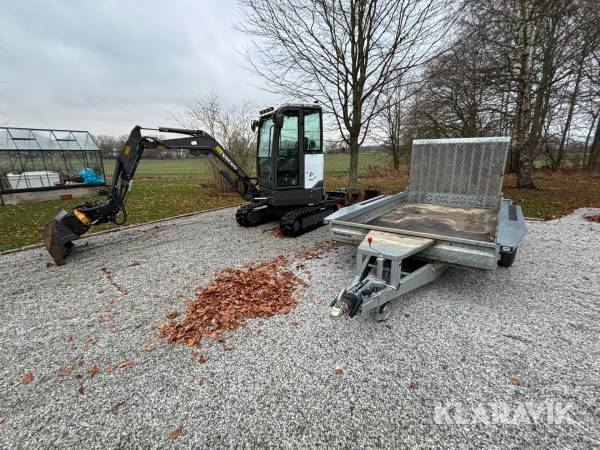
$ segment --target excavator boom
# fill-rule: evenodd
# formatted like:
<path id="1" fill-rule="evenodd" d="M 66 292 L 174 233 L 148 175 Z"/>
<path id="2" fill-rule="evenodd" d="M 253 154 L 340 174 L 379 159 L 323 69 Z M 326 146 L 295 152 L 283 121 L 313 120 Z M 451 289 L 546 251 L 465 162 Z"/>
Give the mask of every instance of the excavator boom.
<path id="1" fill-rule="evenodd" d="M 122 150 L 116 158 L 113 176 L 106 202 L 97 203 L 86 203 L 76 206 L 71 213 L 62 209 L 43 229 L 43 241 L 45 246 L 57 265 L 63 265 L 74 240 L 78 239 L 94 225 L 110 222 L 121 225 L 127 221 L 127 212 L 125 206 L 128 193 L 139 162 L 146 149 L 155 148 L 188 150 L 193 156 L 206 155 L 213 161 L 219 160 L 234 176 L 221 169 L 221 174 L 245 200 L 250 201 L 258 191 L 258 180 L 247 175 L 223 147 L 210 135 L 200 130 L 161 127 L 156 130 L 162 133 L 174 133 L 186 135 L 188 137 L 169 139 L 163 139 L 142 135 L 142 127 L 136 126 L 132 130 Z"/>

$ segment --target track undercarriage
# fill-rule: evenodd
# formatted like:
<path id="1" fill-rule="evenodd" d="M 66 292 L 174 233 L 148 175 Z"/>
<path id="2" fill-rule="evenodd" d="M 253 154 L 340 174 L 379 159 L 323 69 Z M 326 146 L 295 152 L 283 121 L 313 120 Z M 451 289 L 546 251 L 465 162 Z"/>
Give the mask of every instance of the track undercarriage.
<path id="1" fill-rule="evenodd" d="M 239 225 L 247 227 L 255 226 L 273 220 L 280 219 L 280 226 L 282 233 L 286 236 L 294 237 L 299 236 L 322 225 L 324 218 L 336 211 L 339 207 L 340 199 L 336 197 L 309 206 L 289 207 L 276 207 L 264 202 L 258 202 L 248 203 L 239 207 L 236 213 L 236 220 Z"/>

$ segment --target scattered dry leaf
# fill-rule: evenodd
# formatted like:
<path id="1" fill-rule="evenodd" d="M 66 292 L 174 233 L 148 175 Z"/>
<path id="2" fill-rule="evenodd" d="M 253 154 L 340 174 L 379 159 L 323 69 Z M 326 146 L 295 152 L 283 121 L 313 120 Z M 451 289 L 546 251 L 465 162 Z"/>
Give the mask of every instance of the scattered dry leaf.
<path id="1" fill-rule="evenodd" d="M 133 368 L 133 364 L 130 360 L 126 360 L 118 365 L 117 368 L 126 369 Z"/>
<path id="2" fill-rule="evenodd" d="M 591 215 L 584 215 L 583 218 L 588 221 L 600 223 L 600 214 L 595 215 Z"/>
<path id="3" fill-rule="evenodd" d="M 335 370 L 335 374 L 338 376 L 342 376 L 344 372 L 342 368 L 336 368 Z"/>
<path id="4" fill-rule="evenodd" d="M 169 434 L 171 440 L 175 440 L 180 437 L 183 432 L 183 428 L 181 426 L 174 431 Z"/>
<path id="5" fill-rule="evenodd" d="M 512 385 L 519 386 L 521 385 L 521 380 L 515 377 L 512 377 L 511 381 Z"/>
<path id="6" fill-rule="evenodd" d="M 78 391 L 80 395 L 84 395 L 85 391 L 84 385 L 80 385 L 80 386 L 78 390 Z"/>
<path id="7" fill-rule="evenodd" d="M 73 342 L 73 337 L 74 336 L 70 335 L 66 337 L 66 342 L 70 344 L 71 343 Z"/>
<path id="8" fill-rule="evenodd" d="M 21 383 L 25 385 L 26 385 L 30 384 L 33 380 L 33 376 L 32 372 L 28 371 L 29 372 L 24 373 L 21 378 Z"/>
<path id="9" fill-rule="evenodd" d="M 106 372 L 110 374 L 112 373 L 113 369 L 113 365 L 109 363 L 106 368 Z"/>
<path id="10" fill-rule="evenodd" d="M 4 423 L 4 422 L 6 418 L 4 416 L 0 416 L 0 424 Z"/>
<path id="11" fill-rule="evenodd" d="M 47 268 L 51 268 L 56 266 L 57 265 L 53 262 L 48 262 L 47 264 Z"/>
<path id="12" fill-rule="evenodd" d="M 405 318 L 409 318 L 410 316 L 410 314 L 409 313 L 405 313 L 404 316 Z"/>
<path id="13" fill-rule="evenodd" d="M 444 363 L 443 363 L 439 365 L 441 366 L 440 367 L 444 370 L 446 370 L 448 368 L 448 364 Z"/>
<path id="14" fill-rule="evenodd" d="M 388 324 L 385 324 L 384 326 L 387 330 L 391 330 L 392 328 L 392 326 Z"/>
<path id="15" fill-rule="evenodd" d="M 128 293 L 127 289 L 122 286 L 121 286 L 114 282 L 112 270 L 111 272 L 106 266 L 105 268 L 104 266 L 99 269 L 102 271 L 109 282 L 117 291 L 120 295 L 127 295 Z"/>
<path id="16" fill-rule="evenodd" d="M 71 367 L 65 367 L 59 371 L 59 376 L 63 378 L 66 377 L 72 373 L 74 369 Z"/>
<path id="17" fill-rule="evenodd" d="M 80 379 L 83 378 L 83 375 L 79 373 L 76 373 L 75 376 L 76 379 Z"/>
<path id="18" fill-rule="evenodd" d="M 138 261 L 134 261 L 128 266 L 132 267 L 136 266 L 140 266 L 142 264 Z"/>
<path id="19" fill-rule="evenodd" d="M 141 352 L 147 352 L 151 351 L 156 350 L 157 347 L 153 346 L 142 346 L 140 349 Z"/>
<path id="20" fill-rule="evenodd" d="M 202 354 L 199 358 L 200 363 L 202 363 L 203 364 L 207 362 L 209 358 L 208 355 L 204 354 Z"/>
<path id="21" fill-rule="evenodd" d="M 290 322 L 290 325 L 294 327 L 296 327 L 300 324 L 299 323 L 297 320 L 293 320 L 295 321 Z"/>
<path id="22" fill-rule="evenodd" d="M 176 318 L 179 314 L 179 312 L 175 310 L 168 313 L 167 313 L 165 317 L 170 320 L 172 320 Z"/>
<path id="23" fill-rule="evenodd" d="M 98 373 L 98 367 L 94 364 L 92 364 L 89 369 L 88 371 L 92 378 Z"/>
<path id="24" fill-rule="evenodd" d="M 266 229 L 263 230 L 263 233 L 267 233 L 272 235 L 280 239 L 284 239 L 285 237 L 282 230 L 281 230 L 280 226 L 277 226 L 272 228 Z"/>
<path id="25" fill-rule="evenodd" d="M 320 305 L 322 302 L 322 300 L 316 299 L 315 301 L 314 299 L 314 304 L 316 305 Z"/>
<path id="26" fill-rule="evenodd" d="M 92 336 L 84 341 L 84 344 L 95 344 L 99 339 L 98 337 L 94 336 Z"/>
<path id="27" fill-rule="evenodd" d="M 204 384 L 205 380 L 205 379 L 201 377 L 197 379 L 196 382 L 197 384 L 202 385 Z"/>
<path id="28" fill-rule="evenodd" d="M 321 241 L 315 243 L 315 245 L 311 248 L 299 251 L 295 253 L 295 257 L 299 259 L 304 261 L 314 259 L 319 259 L 321 258 L 332 249 L 339 247 L 340 244 L 334 241 Z"/>
<path id="29" fill-rule="evenodd" d="M 417 389 L 417 383 L 413 381 L 411 381 L 410 386 L 409 384 L 410 389 L 415 390 Z"/>

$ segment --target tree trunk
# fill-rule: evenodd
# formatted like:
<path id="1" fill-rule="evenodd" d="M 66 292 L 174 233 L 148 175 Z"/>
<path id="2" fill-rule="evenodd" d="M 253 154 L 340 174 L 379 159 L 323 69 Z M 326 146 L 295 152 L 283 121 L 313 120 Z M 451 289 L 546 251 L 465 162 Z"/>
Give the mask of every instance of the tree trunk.
<path id="1" fill-rule="evenodd" d="M 592 122 L 588 130 L 588 131 L 585 142 L 582 166 L 586 168 L 588 161 L 589 143 L 591 136 L 596 124 L 596 120 L 600 115 L 600 110 L 597 115 L 592 115 Z"/>
<path id="2" fill-rule="evenodd" d="M 519 170 L 517 174 L 517 189 L 536 189 L 532 176 L 532 172 L 533 166 L 530 158 L 528 154 L 522 152 L 519 162 Z"/>
<path id="3" fill-rule="evenodd" d="M 518 152 L 518 160 L 517 183 L 517 188 L 535 188 L 531 174 L 532 170 L 531 151 L 528 140 L 528 131 L 531 125 L 531 84 L 533 67 L 532 66 L 532 56 L 535 32 L 535 25 L 533 19 L 533 5 L 531 0 L 521 0 L 519 7 L 520 31 L 519 47 L 520 55 L 520 70 L 518 82 L 517 109 L 517 114 L 514 149 Z"/>
<path id="4" fill-rule="evenodd" d="M 358 191 L 358 167 L 359 145 L 359 135 L 351 135 L 349 139 L 349 146 L 350 158 L 348 179 L 347 190 L 347 200 L 351 200 L 353 199 L 352 195 Z"/>
<path id="5" fill-rule="evenodd" d="M 399 156 L 400 151 L 398 143 L 394 143 L 393 145 L 392 143 L 392 152 L 393 166 L 394 170 L 399 170 L 400 162 L 400 154 Z"/>
<path id="6" fill-rule="evenodd" d="M 561 140 L 559 145 L 557 157 L 557 164 L 558 168 L 562 165 L 564 157 L 566 144 L 566 140 L 569 132 L 576 103 L 579 91 L 579 87 L 582 77 L 585 58 L 583 56 L 578 63 L 577 71 L 574 89 L 570 98 L 569 107 L 568 112 L 563 131 L 561 136 Z"/>
<path id="7" fill-rule="evenodd" d="M 588 168 L 595 172 L 600 172 L 600 121 L 599 119 L 596 128 L 595 135 L 590 148 L 588 162 Z"/>

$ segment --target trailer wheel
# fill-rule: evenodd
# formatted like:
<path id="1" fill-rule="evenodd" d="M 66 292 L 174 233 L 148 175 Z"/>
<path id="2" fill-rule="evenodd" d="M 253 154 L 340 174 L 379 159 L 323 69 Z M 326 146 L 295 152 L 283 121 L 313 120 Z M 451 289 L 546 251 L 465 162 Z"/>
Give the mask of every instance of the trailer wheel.
<path id="1" fill-rule="evenodd" d="M 381 322 L 387 321 L 390 315 L 391 311 L 391 306 L 389 302 L 388 302 L 383 305 L 380 306 L 377 311 L 375 317 L 376 321 Z"/>
<path id="2" fill-rule="evenodd" d="M 500 258 L 498 261 L 498 265 L 504 267 L 510 267 L 514 262 L 516 256 L 517 250 L 517 248 L 515 248 L 511 251 L 500 251 Z"/>

